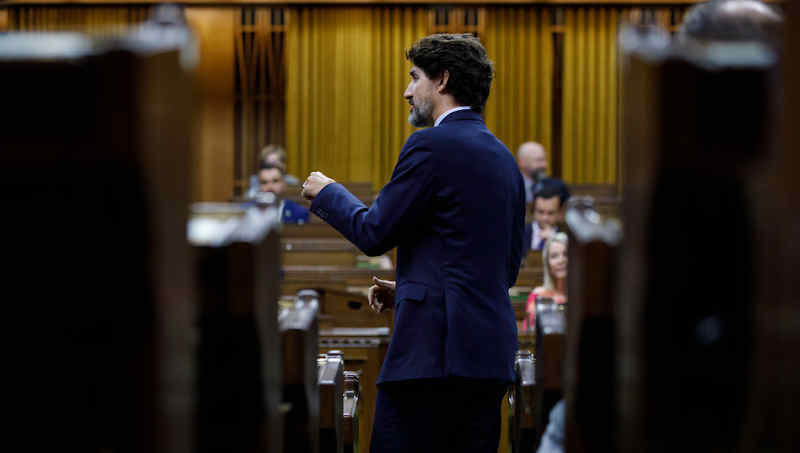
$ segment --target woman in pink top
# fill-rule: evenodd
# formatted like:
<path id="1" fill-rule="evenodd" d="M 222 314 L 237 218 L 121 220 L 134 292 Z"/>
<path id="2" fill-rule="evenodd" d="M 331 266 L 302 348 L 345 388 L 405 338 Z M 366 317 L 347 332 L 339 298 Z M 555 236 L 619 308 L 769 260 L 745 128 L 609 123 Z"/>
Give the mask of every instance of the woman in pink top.
<path id="1" fill-rule="evenodd" d="M 535 325 L 536 305 L 537 298 L 550 298 L 560 305 L 567 302 L 566 294 L 567 284 L 566 280 L 567 274 L 567 251 L 568 239 L 565 233 L 561 232 L 553 235 L 544 245 L 542 255 L 544 274 L 544 284 L 534 289 L 530 294 L 526 304 L 526 316 L 523 322 L 523 330 L 533 329 Z"/>

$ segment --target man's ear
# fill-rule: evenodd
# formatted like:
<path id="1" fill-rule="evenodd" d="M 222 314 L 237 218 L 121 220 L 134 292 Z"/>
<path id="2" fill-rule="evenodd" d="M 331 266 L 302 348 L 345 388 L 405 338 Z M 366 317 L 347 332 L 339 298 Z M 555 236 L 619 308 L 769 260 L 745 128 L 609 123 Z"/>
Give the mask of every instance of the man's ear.
<path id="1" fill-rule="evenodd" d="M 446 88 L 447 84 L 449 80 L 449 71 L 445 69 L 442 72 L 438 82 L 437 91 L 439 93 L 443 93 Z"/>

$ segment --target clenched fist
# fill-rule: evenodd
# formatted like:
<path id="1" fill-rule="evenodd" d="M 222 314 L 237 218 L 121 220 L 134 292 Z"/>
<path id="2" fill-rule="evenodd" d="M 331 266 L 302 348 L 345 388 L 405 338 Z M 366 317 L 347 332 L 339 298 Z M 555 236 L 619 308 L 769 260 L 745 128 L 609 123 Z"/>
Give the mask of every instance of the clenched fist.
<path id="1" fill-rule="evenodd" d="M 323 188 L 328 185 L 335 182 L 333 179 L 329 178 L 320 172 L 316 171 L 311 173 L 303 184 L 301 193 L 304 198 L 311 200 L 316 197 Z"/>
<path id="2" fill-rule="evenodd" d="M 379 313 L 394 307 L 394 302 L 396 281 L 381 280 L 373 276 L 373 285 L 369 288 L 368 295 L 369 306 L 375 311 Z"/>

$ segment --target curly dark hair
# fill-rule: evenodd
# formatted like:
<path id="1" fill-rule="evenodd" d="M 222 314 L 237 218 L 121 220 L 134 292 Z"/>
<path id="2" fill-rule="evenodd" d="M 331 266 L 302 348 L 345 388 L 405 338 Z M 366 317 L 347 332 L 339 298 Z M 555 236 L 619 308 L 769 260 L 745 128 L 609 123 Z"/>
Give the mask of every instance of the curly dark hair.
<path id="1" fill-rule="evenodd" d="M 486 50 L 477 38 L 470 34 L 435 34 L 423 38 L 416 42 L 406 52 L 406 59 L 416 66 L 423 70 L 427 77 L 431 79 L 440 77 L 445 69 L 450 73 L 446 88 L 446 92 L 452 95 L 458 103 L 469 106 L 478 113 L 482 113 L 489 95 L 491 82 L 494 74 L 493 64 L 488 58 Z"/>

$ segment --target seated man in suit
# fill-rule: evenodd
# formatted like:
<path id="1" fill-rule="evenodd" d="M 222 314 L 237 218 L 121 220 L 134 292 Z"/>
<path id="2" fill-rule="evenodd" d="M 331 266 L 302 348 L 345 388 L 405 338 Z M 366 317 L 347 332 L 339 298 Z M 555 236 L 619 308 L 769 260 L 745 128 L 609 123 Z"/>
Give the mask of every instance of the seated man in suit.
<path id="1" fill-rule="evenodd" d="M 541 144 L 534 142 L 524 142 L 518 149 L 517 157 L 518 165 L 522 174 L 525 186 L 526 194 L 526 203 L 532 203 L 534 187 L 538 181 L 546 176 L 547 172 L 547 159 L 545 149 Z"/>
<path id="2" fill-rule="evenodd" d="M 278 206 L 282 223 L 289 224 L 303 224 L 309 222 L 309 213 L 306 208 L 290 200 L 282 198 L 286 185 L 283 168 L 272 163 L 262 162 L 258 175 L 259 185 L 259 193 L 272 193 L 280 204 Z"/>
<path id="3" fill-rule="evenodd" d="M 524 255 L 529 250 L 541 250 L 545 243 L 557 230 L 557 224 L 563 217 L 563 208 L 570 195 L 566 186 L 560 179 L 552 178 L 543 178 L 537 183 L 533 201 L 533 222 L 527 224 L 525 228 L 524 241 Z"/>
<path id="4" fill-rule="evenodd" d="M 260 152 L 258 156 L 257 166 L 259 169 L 266 164 L 270 164 L 281 168 L 284 173 L 283 178 L 284 186 L 296 186 L 300 184 L 296 177 L 287 173 L 287 155 L 285 149 L 278 145 L 271 144 L 264 147 Z M 250 175 L 247 198 L 255 198 L 260 191 L 259 174 Z"/>

